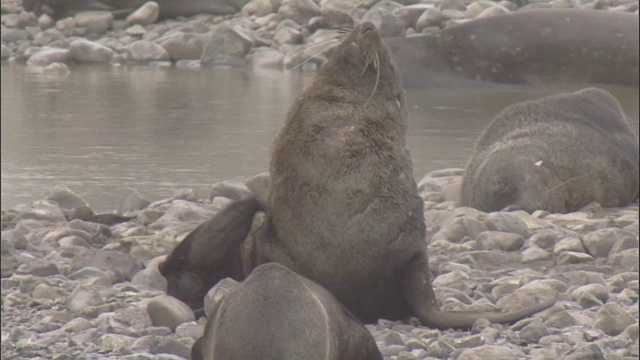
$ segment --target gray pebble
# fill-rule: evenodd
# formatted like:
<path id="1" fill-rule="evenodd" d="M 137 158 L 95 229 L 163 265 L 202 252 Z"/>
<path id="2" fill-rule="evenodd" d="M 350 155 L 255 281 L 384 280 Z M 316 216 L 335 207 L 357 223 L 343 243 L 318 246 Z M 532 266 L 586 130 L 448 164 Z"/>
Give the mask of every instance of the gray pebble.
<path id="1" fill-rule="evenodd" d="M 640 266 L 639 263 L 639 248 L 634 248 L 621 251 L 608 257 L 607 264 L 614 267 L 616 272 L 623 271 L 638 271 Z"/>
<path id="2" fill-rule="evenodd" d="M 69 48 L 69 57 L 78 62 L 110 62 L 114 54 L 113 50 L 103 45 L 96 42 L 82 39 L 74 40 Z"/>
<path id="3" fill-rule="evenodd" d="M 549 335 L 549 331 L 546 325 L 541 321 L 537 320 L 532 322 L 523 328 L 522 329 L 519 334 L 520 340 L 527 344 L 536 344 L 543 337 Z"/>
<path id="4" fill-rule="evenodd" d="M 191 321 L 196 321 L 193 312 L 190 307 L 179 300 L 173 297 L 165 295 L 154 298 L 147 305 L 147 311 L 154 326 L 165 326 L 174 331 L 180 324 Z"/>
<path id="5" fill-rule="evenodd" d="M 104 300 L 98 291 L 94 287 L 90 286 L 80 285 L 74 289 L 69 298 L 67 303 L 67 307 L 72 313 L 76 313 L 81 311 L 86 307 L 95 306 L 104 304 Z"/>
<path id="6" fill-rule="evenodd" d="M 578 238 L 574 237 L 569 237 L 563 239 L 556 243 L 553 249 L 553 253 L 557 255 L 563 252 L 568 251 L 583 253 L 585 252 L 585 248 L 582 241 Z"/>
<path id="7" fill-rule="evenodd" d="M 524 245 L 524 238 L 518 234 L 496 231 L 487 231 L 479 234 L 476 239 L 476 245 L 478 249 L 483 250 L 517 251 Z"/>
<path id="8" fill-rule="evenodd" d="M 638 322 L 633 317 L 617 304 L 613 303 L 608 303 L 600 308 L 597 314 L 597 318 L 594 324 L 596 328 L 600 329 L 609 336 L 614 336 L 621 333 L 629 326 Z"/>
<path id="9" fill-rule="evenodd" d="M 548 317 L 544 322 L 546 326 L 558 329 L 563 329 L 571 326 L 575 326 L 576 322 L 574 318 L 569 312 L 565 310 L 561 310 Z"/>
<path id="10" fill-rule="evenodd" d="M 559 255 L 557 260 L 558 264 L 577 264 L 593 260 L 593 256 L 583 253 L 576 252 L 570 251 L 565 251 Z"/>
<path id="11" fill-rule="evenodd" d="M 530 236 L 527 224 L 522 220 L 516 216 L 509 213 L 503 212 L 494 212 L 489 214 L 486 223 L 487 227 L 491 230 L 499 231 L 518 234 L 524 238 L 528 238 Z"/>
<path id="12" fill-rule="evenodd" d="M 97 35 L 100 35 L 106 32 L 111 26 L 114 20 L 114 17 L 111 12 L 107 11 L 86 11 L 75 15 L 75 21 L 78 27 L 85 27 L 88 31 Z"/>

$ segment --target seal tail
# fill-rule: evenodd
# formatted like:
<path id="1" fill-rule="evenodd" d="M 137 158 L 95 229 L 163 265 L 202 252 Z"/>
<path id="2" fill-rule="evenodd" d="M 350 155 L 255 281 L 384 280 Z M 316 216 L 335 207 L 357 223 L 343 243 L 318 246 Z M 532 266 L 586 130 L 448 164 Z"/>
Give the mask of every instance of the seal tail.
<path id="1" fill-rule="evenodd" d="M 555 299 L 550 301 L 528 308 L 506 313 L 482 312 L 447 312 L 432 308 L 420 313 L 418 317 L 420 321 L 423 325 L 431 328 L 444 329 L 459 329 L 466 330 L 472 327 L 476 320 L 484 318 L 493 323 L 510 324 L 538 312 L 550 307 L 555 303 Z"/>
<path id="2" fill-rule="evenodd" d="M 529 308 L 506 313 L 490 312 L 447 312 L 439 310 L 435 299 L 435 295 L 430 278 L 426 253 L 421 253 L 410 261 L 408 265 L 398 274 L 402 280 L 403 291 L 409 307 L 413 316 L 417 317 L 424 326 L 441 329 L 459 329 L 466 330 L 471 328 L 477 319 L 485 318 L 494 323 L 512 323 L 549 307 L 556 303 L 555 299 L 534 306 Z"/>

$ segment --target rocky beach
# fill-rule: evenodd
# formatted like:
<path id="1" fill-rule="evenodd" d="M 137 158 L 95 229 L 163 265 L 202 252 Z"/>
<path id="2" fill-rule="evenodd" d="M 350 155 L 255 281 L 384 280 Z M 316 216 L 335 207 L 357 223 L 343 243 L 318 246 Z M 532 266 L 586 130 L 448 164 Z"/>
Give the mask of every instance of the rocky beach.
<path id="1" fill-rule="evenodd" d="M 452 184 L 459 182 L 462 169 L 446 169 L 427 174 L 419 183 L 420 194 L 424 198 L 431 266 L 437 299 L 445 310 L 511 310 L 533 305 L 536 300 L 558 299 L 553 307 L 506 327 L 478 320 L 471 331 L 435 330 L 420 326 L 416 321 L 394 322 L 383 320 L 367 326 L 386 359 L 630 359 L 638 357 L 638 200 L 624 208 L 604 208 L 593 202 L 576 213 L 552 214 L 542 211 L 531 214 L 518 210 L 487 213 L 464 207 L 456 208 L 449 199 Z M 136 191 L 124 199 L 117 214 L 93 214 L 82 199 L 67 188 L 55 188 L 45 199 L 2 211 L 2 359 L 44 358 L 52 359 L 188 359 L 191 345 L 202 334 L 205 318 L 196 319 L 188 306 L 164 294 L 166 282 L 157 269 L 158 264 L 183 237 L 234 199 L 251 191 L 241 182 L 224 181 L 213 185 L 208 199 L 201 199 L 190 189 L 179 190 L 173 197 L 150 204 Z M 210 291 L 205 303 L 216 302 L 233 283 L 229 278 Z"/>
<path id="2" fill-rule="evenodd" d="M 569 8 L 638 13 L 638 0 L 544 0 L 517 1 L 457 0 L 407 0 L 393 1 L 363 0 L 359 1 L 343 0 L 254 0 L 245 4 L 237 14 L 225 15 L 202 14 L 158 21 L 159 5 L 151 0 L 124 19 L 115 17 L 109 11 L 89 11 L 56 20 L 44 13 L 38 16 L 31 12 L 25 12 L 18 0 L 2 0 L 2 44 L 1 59 L 10 63 L 25 63 L 54 74 L 67 73 L 71 63 L 99 63 L 115 65 L 140 64 L 162 67 L 168 66 L 195 67 L 210 65 L 288 68 L 299 66 L 315 70 L 327 57 L 322 52 L 330 46 L 330 40 L 336 37 L 345 13 L 359 21 L 372 21 L 380 30 L 384 37 L 397 37 L 436 32 L 442 29 L 476 19 L 512 12 L 543 8 Z M 321 15 L 326 10 L 334 11 L 323 19 Z"/>
<path id="3" fill-rule="evenodd" d="M 429 172 L 417 184 L 424 202 L 430 265 L 436 296 L 442 309 L 452 311 L 510 311 L 555 298 L 555 306 L 508 326 L 478 320 L 470 331 L 438 330 L 422 327 L 415 318 L 396 322 L 384 320 L 367 325 L 385 359 L 457 359 L 461 360 L 556 359 L 637 359 L 639 355 L 639 199 L 622 208 L 605 208 L 594 202 L 568 214 L 510 209 L 489 213 L 455 205 L 455 190 L 465 170 L 454 168 Z M 242 181 L 225 181 L 212 184 L 209 196 L 203 199 L 192 189 L 177 190 L 172 197 L 149 203 L 137 190 L 122 200 L 119 208 L 112 213 L 94 214 L 91 205 L 62 183 L 39 201 L 1 210 L 2 312 L 1 353 L 3 359 L 188 359 L 192 345 L 202 334 L 206 318 L 196 318 L 187 305 L 165 294 L 167 284 L 157 266 L 187 234 L 236 199 L 252 192 Z M 321 16 L 323 10 L 334 9 L 360 20 L 371 20 L 389 37 L 434 32 L 472 19 L 534 8 L 571 8 L 638 13 L 638 0 L 531 0 L 527 1 L 445 0 L 354 1 L 344 0 L 251 0 L 234 15 L 202 14 L 158 21 L 158 5 L 150 1 L 125 19 L 116 18 L 109 12 L 92 11 L 61 19 L 25 12 L 20 1 L 2 0 L 2 61 L 18 67 L 22 64 L 53 74 L 68 74 L 76 63 L 193 67 L 212 65 L 315 69 L 323 63 L 324 55 L 310 58 L 339 32 L 329 28 Z M 235 282 L 227 278 L 209 292 L 204 305 L 210 308 Z"/>

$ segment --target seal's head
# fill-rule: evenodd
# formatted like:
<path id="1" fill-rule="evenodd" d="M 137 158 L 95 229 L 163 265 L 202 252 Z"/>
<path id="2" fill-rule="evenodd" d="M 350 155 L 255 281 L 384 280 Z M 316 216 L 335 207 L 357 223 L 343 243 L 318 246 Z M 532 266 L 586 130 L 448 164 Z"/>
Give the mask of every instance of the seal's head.
<path id="1" fill-rule="evenodd" d="M 334 50 L 331 56 L 316 76 L 319 81 L 326 81 L 331 85 L 348 89 L 350 93 L 349 98 L 355 102 L 367 102 L 378 94 L 385 95 L 391 94 L 395 97 L 402 88 L 398 71 L 391 57 L 388 47 L 384 43 L 378 30 L 372 22 L 367 21 L 359 24 L 346 36 Z M 354 93 L 353 88 L 359 88 L 360 92 Z"/>

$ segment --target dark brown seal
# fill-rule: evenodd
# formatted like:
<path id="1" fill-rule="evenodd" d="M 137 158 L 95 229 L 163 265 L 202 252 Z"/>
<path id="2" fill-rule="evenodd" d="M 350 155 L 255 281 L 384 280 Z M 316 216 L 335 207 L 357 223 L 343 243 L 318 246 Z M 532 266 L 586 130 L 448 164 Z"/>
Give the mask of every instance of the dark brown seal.
<path id="1" fill-rule="evenodd" d="M 257 254 L 260 262 L 276 261 L 325 287 L 358 318 L 367 323 L 383 318 L 393 320 L 414 316 L 427 326 L 439 328 L 469 328 L 477 318 L 486 318 L 494 322 L 512 322 L 552 305 L 548 303 L 513 313 L 451 313 L 438 310 L 429 272 L 424 218 L 423 201 L 418 195 L 409 153 L 406 147 L 407 115 L 404 92 L 398 71 L 375 26 L 370 22 L 364 22 L 356 27 L 337 47 L 330 58 L 289 110 L 285 125 L 275 141 L 270 170 L 271 234 L 258 239 Z"/>
<path id="2" fill-rule="evenodd" d="M 243 246 L 251 229 L 254 214 L 258 209 L 258 203 L 253 196 L 235 201 L 220 211 L 211 219 L 199 226 L 184 238 L 159 266 L 160 273 L 167 279 L 167 293 L 183 301 L 195 310 L 201 309 L 203 305 L 203 299 L 209 289 L 222 279 L 229 277 L 239 281 L 245 278 L 254 266 L 253 254 Z"/>
<path id="3" fill-rule="evenodd" d="M 501 323 L 513 322 L 550 306 L 552 302 L 509 313 L 451 313 L 438 310 L 429 272 L 424 218 L 423 201 L 418 195 L 409 153 L 406 148 L 407 114 L 404 93 L 398 71 L 375 26 L 369 21 L 357 26 L 337 47 L 329 59 L 290 109 L 286 122 L 275 142 L 270 169 L 269 208 L 264 223 L 256 237 L 255 266 L 270 262 L 277 262 L 326 288 L 355 316 L 363 322 L 374 322 L 381 318 L 395 320 L 415 316 L 426 326 L 438 328 L 469 328 L 479 317 Z M 251 219 L 254 210 L 251 205 L 241 209 L 251 214 L 232 212 L 217 215 L 212 222 L 243 224 Z M 173 253 L 183 254 L 172 267 L 176 267 L 195 250 L 187 248 Z M 224 232 L 211 232 L 210 244 L 228 243 L 214 238 Z M 215 258 L 209 257 L 197 262 L 213 269 L 219 264 L 206 265 Z M 208 283 L 218 276 L 210 271 L 207 276 Z M 233 241 L 242 242 L 242 236 L 233 235 Z M 224 249 L 215 251 L 216 257 L 224 253 Z M 229 252 L 228 258 L 238 258 Z"/>
<path id="4" fill-rule="evenodd" d="M 505 109 L 494 118 L 480 136 L 465 171 L 460 196 L 460 205 L 472 207 L 485 211 L 496 211 L 513 204 L 529 213 L 538 209 L 559 213 L 574 211 L 587 204 L 595 201 L 606 207 L 624 206 L 637 197 L 639 185 L 639 139 L 634 135 L 618 102 L 609 92 L 595 88 L 590 88 L 572 93 L 564 93 L 513 105 Z"/>
<path id="5" fill-rule="evenodd" d="M 513 84 L 552 84 L 567 83 L 590 84 L 619 84 L 637 86 L 639 77 L 639 23 L 637 14 L 611 11 L 563 9 L 538 9 L 517 12 L 472 20 L 435 33 L 402 38 L 392 38 L 387 40 L 407 86 L 459 86 L 470 81 L 483 81 Z"/>
<path id="6" fill-rule="evenodd" d="M 257 267 L 245 281 L 224 296 L 207 321 L 204 334 L 194 345 L 192 349 L 191 359 L 203 360 L 222 359 L 263 359 L 296 360 L 300 359 L 345 360 L 368 360 L 383 359 L 372 336 L 366 328 L 356 319 L 327 291 L 317 284 L 276 263 L 269 263 Z"/>

